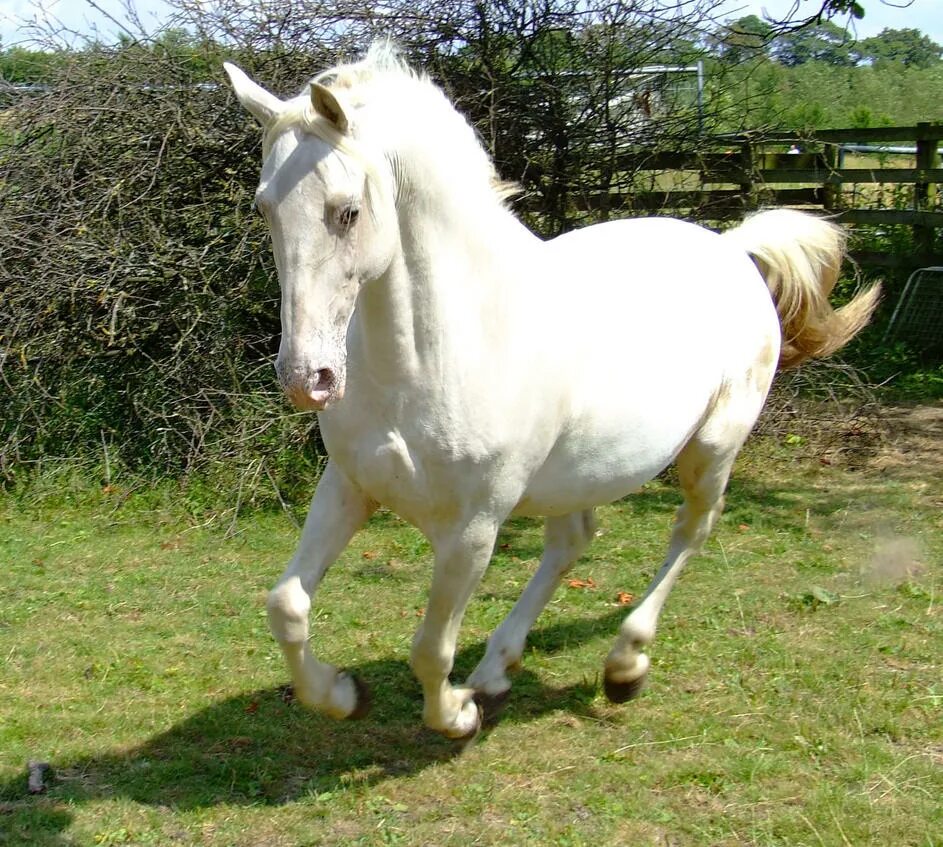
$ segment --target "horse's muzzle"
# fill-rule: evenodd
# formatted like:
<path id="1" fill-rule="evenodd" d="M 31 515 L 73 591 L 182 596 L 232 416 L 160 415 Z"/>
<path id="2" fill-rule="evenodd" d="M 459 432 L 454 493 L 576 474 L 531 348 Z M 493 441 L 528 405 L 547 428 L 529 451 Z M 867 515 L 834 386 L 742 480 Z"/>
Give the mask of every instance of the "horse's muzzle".
<path id="1" fill-rule="evenodd" d="M 343 384 L 334 369 L 326 367 L 315 370 L 300 372 L 296 369 L 285 374 L 277 368 L 283 389 L 290 402 L 298 409 L 306 411 L 322 411 L 343 397 Z"/>

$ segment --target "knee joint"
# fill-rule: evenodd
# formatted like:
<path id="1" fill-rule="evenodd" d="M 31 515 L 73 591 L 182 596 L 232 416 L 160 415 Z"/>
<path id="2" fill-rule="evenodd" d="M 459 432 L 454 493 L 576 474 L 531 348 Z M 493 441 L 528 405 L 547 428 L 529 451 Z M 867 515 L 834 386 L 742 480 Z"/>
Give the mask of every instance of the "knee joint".
<path id="1" fill-rule="evenodd" d="M 304 641 L 307 637 L 307 624 L 310 607 L 310 597 L 302 587 L 299 581 L 296 577 L 276 585 L 269 593 L 267 599 L 267 609 L 270 627 L 277 640 L 281 642 Z"/>

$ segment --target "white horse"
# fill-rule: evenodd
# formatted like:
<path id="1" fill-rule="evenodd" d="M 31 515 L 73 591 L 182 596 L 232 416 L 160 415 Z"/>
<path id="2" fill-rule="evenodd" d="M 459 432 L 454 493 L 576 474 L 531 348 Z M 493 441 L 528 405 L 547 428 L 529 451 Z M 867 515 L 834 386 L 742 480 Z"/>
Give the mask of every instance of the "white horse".
<path id="1" fill-rule="evenodd" d="M 760 213 L 725 235 L 670 219 L 629 220 L 593 226 L 544 243 L 527 230 L 503 204 L 492 164 L 472 130 L 433 83 L 408 69 L 389 46 L 374 46 L 364 60 L 321 73 L 300 96 L 283 102 L 231 65 L 225 66 L 238 99 L 264 128 L 263 165 L 255 203 L 268 221 L 281 289 L 282 336 L 275 370 L 294 405 L 316 411 L 330 459 L 316 489 L 297 552 L 267 599 L 270 624 L 291 669 L 295 693 L 302 702 L 335 717 L 358 717 L 369 707 L 367 690 L 359 680 L 314 657 L 307 622 L 312 593 L 357 530 L 381 503 L 422 530 L 436 558 L 425 616 L 413 640 L 410 663 L 423 689 L 425 724 L 451 738 L 470 737 L 481 727 L 480 703 L 505 696 L 533 623 L 564 575 L 594 536 L 593 507 L 622 498 L 675 461 L 684 497 L 665 561 L 640 603 L 629 613 L 605 662 L 605 692 L 612 701 L 626 701 L 641 689 L 660 610 L 685 563 L 702 546 L 719 514 L 731 465 L 763 406 L 775 369 L 836 350 L 867 322 L 878 296 L 873 288 L 836 312 L 826 303 L 844 252 L 841 232 L 831 224 L 792 210 Z M 510 514 L 546 516 L 546 546 L 538 569 L 463 687 L 449 680 L 462 614 L 490 559 L 500 525 Z"/>

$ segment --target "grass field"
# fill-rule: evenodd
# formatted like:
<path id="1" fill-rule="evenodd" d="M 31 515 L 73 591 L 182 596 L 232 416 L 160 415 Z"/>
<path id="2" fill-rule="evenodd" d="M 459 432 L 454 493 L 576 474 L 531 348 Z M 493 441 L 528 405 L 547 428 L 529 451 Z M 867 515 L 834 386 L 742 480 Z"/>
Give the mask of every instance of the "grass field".
<path id="1" fill-rule="evenodd" d="M 291 551 L 298 532 L 283 512 L 190 516 L 183 492 L 125 496 L 119 481 L 101 493 L 80 488 L 56 498 L 21 496 L 0 503 L 0 845 L 469 845 L 930 845 L 943 844 L 943 625 L 940 566 L 943 555 L 943 500 L 939 465 L 847 468 L 790 443 L 754 442 L 742 456 L 729 491 L 727 512 L 704 554 L 693 562 L 669 601 L 655 644 L 650 686 L 639 700 L 616 708 L 600 694 L 600 667 L 626 609 L 620 591 L 639 595 L 663 553 L 677 496 L 669 480 L 656 481 L 625 502 L 600 510 L 600 535 L 539 621 L 502 719 L 465 750 L 421 729 L 419 691 L 406 665 L 411 635 L 422 613 L 431 559 L 423 538 L 388 513 L 376 517 L 330 574 L 314 605 L 312 632 L 323 656 L 360 674 L 374 690 L 374 710 L 361 722 L 336 723 L 306 712 L 284 696 L 285 671 L 262 612 L 265 594 Z M 456 675 L 467 673 L 536 564 L 542 534 L 538 523 L 518 519 L 507 528 L 463 630 Z M 54 772 L 44 795 L 28 794 L 26 762 L 49 761 Z"/>

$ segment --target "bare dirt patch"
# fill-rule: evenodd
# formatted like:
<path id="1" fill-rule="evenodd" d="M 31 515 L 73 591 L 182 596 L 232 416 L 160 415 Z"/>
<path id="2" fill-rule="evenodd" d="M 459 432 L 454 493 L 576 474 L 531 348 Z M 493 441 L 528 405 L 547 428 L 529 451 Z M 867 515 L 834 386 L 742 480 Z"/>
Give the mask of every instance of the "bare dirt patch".
<path id="1" fill-rule="evenodd" d="M 896 477 L 907 478 L 917 476 L 928 479 L 937 478 L 938 484 L 937 496 L 943 500 L 943 404 L 928 406 L 882 408 L 880 417 L 885 430 L 885 437 L 882 444 L 868 463 L 870 469 Z"/>
<path id="2" fill-rule="evenodd" d="M 943 403 L 908 407 L 884 406 L 874 401 L 845 405 L 838 403 L 807 403 L 785 408 L 765 426 L 767 433 L 788 446 L 796 438 L 801 445 L 797 455 L 848 470 L 873 474 L 900 481 L 923 484 L 933 500 L 943 506 Z"/>

